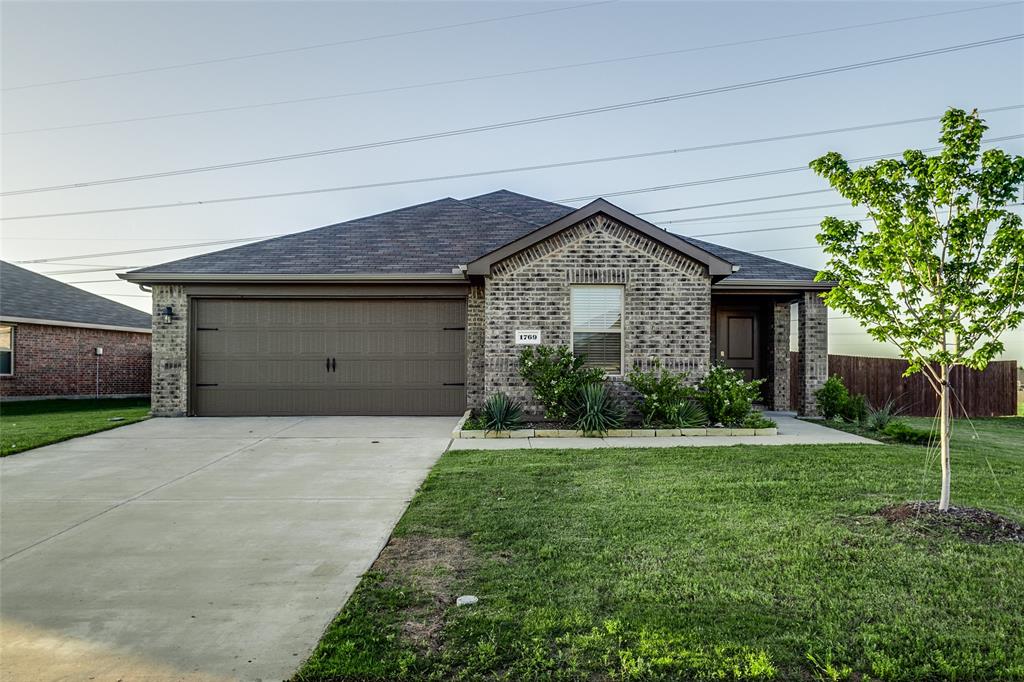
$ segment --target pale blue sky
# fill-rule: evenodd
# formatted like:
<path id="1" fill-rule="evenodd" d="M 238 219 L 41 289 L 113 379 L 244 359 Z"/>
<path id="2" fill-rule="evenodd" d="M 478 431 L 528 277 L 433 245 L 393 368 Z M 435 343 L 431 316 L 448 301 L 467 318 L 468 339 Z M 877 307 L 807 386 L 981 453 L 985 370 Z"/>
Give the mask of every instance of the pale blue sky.
<path id="1" fill-rule="evenodd" d="M 4 191 L 200 166 L 362 143 L 563 112 L 774 77 L 1020 33 L 1024 27 L 1024 8 L 1015 4 L 905 22 L 607 64 L 264 108 L 31 133 L 18 131 L 388 88 L 712 45 L 996 4 L 929 2 L 638 2 L 620 1 L 455 28 L 192 67 L 4 91 L 2 105 Z M 453 174 L 732 141 L 941 114 L 949 106 L 984 109 L 1024 103 L 1024 40 L 967 51 L 758 88 L 503 130 L 231 170 L 5 198 L 4 217 L 194 200 Z M 16 261 L 297 231 L 445 196 L 464 197 L 503 187 L 552 200 L 798 166 L 831 149 L 855 158 L 936 144 L 937 123 L 919 124 L 602 164 L 269 200 L 2 223 L 4 260 Z M 579 5 L 571 3 L 475 2 L 308 2 L 2 3 L 2 74 L 4 88 L 304 46 Z M 624 209 L 639 212 L 825 188 L 809 171 L 613 198 Z M 826 208 L 668 225 L 687 234 L 816 223 Z M 216 248 L 206 247 L 29 266 L 44 273 L 153 264 Z M 710 237 L 712 241 L 752 251 L 813 245 L 813 227 L 783 231 Z M 835 203 L 835 195 L 812 195 L 650 216 L 657 221 Z M 57 278 L 144 309 L 149 300 L 108 272 L 58 274 Z M 881 352 L 849 320 L 833 320 L 832 352 L 866 354 Z M 991 136 L 1024 134 L 1024 109 L 990 114 Z M 823 264 L 816 249 L 765 254 L 812 267 Z M 1024 332 L 1008 337 L 1010 356 L 1024 361 Z M 999 145 L 1024 154 L 1024 139 Z M 857 212 L 839 207 L 826 212 L 851 217 Z"/>

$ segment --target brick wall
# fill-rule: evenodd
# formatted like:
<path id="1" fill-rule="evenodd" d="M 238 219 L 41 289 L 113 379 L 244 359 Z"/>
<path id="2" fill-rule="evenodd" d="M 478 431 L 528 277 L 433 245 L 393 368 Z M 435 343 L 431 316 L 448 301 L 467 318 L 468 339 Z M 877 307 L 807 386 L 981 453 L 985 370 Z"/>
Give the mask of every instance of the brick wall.
<path id="1" fill-rule="evenodd" d="M 827 310 L 818 292 L 805 292 L 799 302 L 798 325 L 799 348 L 798 381 L 798 409 L 801 415 L 818 416 L 814 392 L 823 386 L 828 376 L 828 331 Z"/>
<path id="2" fill-rule="evenodd" d="M 515 329 L 540 329 L 545 346 L 570 345 L 570 286 L 574 284 L 621 284 L 624 289 L 624 370 L 637 366 L 648 369 L 655 358 L 672 371 L 686 372 L 696 381 L 709 370 L 710 320 L 710 278 L 704 266 L 604 216 L 596 216 L 561 232 L 495 265 L 485 287 L 484 378 L 482 397 L 502 390 L 523 401 L 530 415 L 541 411 L 517 374 L 520 346 L 513 345 Z M 626 392 L 620 378 L 612 381 L 620 393 Z"/>
<path id="3" fill-rule="evenodd" d="M 767 370 L 769 407 L 774 410 L 788 410 L 790 403 L 790 363 L 791 301 L 786 300 L 773 302 L 767 331 L 770 335 L 769 352 L 767 360 Z"/>
<path id="4" fill-rule="evenodd" d="M 467 407 L 481 407 L 485 398 L 484 392 L 485 358 L 484 346 L 486 330 L 485 309 L 485 290 L 483 284 L 477 284 L 470 287 L 467 298 L 466 319 L 466 389 Z"/>
<path id="5" fill-rule="evenodd" d="M 152 290 L 153 314 L 152 357 L 152 398 L 151 411 L 154 416 L 184 416 L 187 411 L 188 381 L 188 359 L 187 355 L 189 320 L 188 299 L 182 285 L 153 285 Z M 162 320 L 162 311 L 169 306 L 173 309 L 174 318 L 169 324 Z"/>
<path id="6" fill-rule="evenodd" d="M 14 375 L 0 377 L 0 396 L 6 398 L 84 396 L 148 395 L 150 388 L 150 361 L 151 353 L 150 334 L 145 333 L 20 323 L 14 325 Z M 96 347 L 103 347 L 103 355 L 97 356 L 95 352 Z"/>

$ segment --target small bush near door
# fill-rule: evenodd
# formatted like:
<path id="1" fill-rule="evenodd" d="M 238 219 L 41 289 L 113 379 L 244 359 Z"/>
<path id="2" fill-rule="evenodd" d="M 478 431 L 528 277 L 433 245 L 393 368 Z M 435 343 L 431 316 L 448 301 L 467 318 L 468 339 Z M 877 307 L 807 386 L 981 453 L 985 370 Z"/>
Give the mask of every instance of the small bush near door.
<path id="1" fill-rule="evenodd" d="M 742 374 L 736 370 L 720 365 L 715 365 L 698 385 L 696 399 L 704 408 L 710 424 L 721 424 L 728 427 L 740 427 L 753 410 L 753 402 L 760 396 L 760 388 L 764 380 L 745 381 Z"/>

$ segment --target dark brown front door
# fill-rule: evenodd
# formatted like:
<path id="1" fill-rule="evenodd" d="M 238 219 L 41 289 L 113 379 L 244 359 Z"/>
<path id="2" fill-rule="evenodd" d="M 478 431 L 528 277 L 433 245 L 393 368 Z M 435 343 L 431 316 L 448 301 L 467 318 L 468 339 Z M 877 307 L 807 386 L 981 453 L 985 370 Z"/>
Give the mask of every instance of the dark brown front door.
<path id="1" fill-rule="evenodd" d="M 268 300 L 236 299 L 194 299 L 192 414 L 211 416 L 258 415 L 457 415 L 465 410 L 465 300 L 456 299 Z"/>
<path id="2" fill-rule="evenodd" d="M 718 309 L 716 336 L 717 342 L 716 361 L 741 372 L 747 380 L 757 379 L 763 376 L 760 365 L 759 317 L 756 310 L 739 308 L 729 308 L 723 307 Z"/>

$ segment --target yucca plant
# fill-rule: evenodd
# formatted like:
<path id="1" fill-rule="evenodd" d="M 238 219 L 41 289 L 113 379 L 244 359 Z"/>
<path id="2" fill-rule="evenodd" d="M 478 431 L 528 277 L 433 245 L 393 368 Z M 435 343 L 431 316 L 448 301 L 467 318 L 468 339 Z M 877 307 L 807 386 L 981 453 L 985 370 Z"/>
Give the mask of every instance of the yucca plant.
<path id="1" fill-rule="evenodd" d="M 489 397 L 485 402 L 481 411 L 481 416 L 485 429 L 489 431 L 506 431 L 518 428 L 521 424 L 522 406 L 520 402 L 513 399 L 503 393 L 497 393 Z"/>
<path id="2" fill-rule="evenodd" d="M 870 407 L 868 408 L 865 422 L 868 429 L 880 432 L 884 430 L 895 418 L 901 414 L 904 410 L 898 406 L 893 398 L 890 398 L 878 408 Z"/>
<path id="3" fill-rule="evenodd" d="M 675 428 L 699 428 L 707 425 L 708 421 L 708 417 L 707 413 L 701 405 L 689 400 L 685 400 L 678 403 L 668 410 L 669 423 Z"/>
<path id="4" fill-rule="evenodd" d="M 587 435 L 601 435 L 606 433 L 610 430 L 620 428 L 624 422 L 625 413 L 619 402 L 609 393 L 605 384 L 599 383 L 591 383 L 580 388 L 576 396 L 572 412 L 573 426 Z"/>

